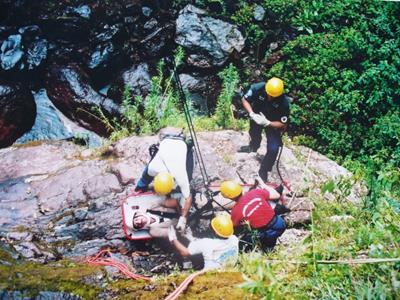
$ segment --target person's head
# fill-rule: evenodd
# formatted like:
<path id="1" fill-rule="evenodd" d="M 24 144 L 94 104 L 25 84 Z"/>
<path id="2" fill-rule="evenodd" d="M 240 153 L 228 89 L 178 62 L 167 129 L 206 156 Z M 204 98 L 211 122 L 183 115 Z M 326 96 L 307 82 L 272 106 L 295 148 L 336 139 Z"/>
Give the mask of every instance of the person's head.
<path id="1" fill-rule="evenodd" d="M 229 238 L 233 233 L 234 232 L 233 225 L 230 215 L 226 213 L 227 214 L 221 214 L 215 217 L 211 220 L 211 226 L 214 232 L 218 237 L 225 238 Z"/>
<path id="2" fill-rule="evenodd" d="M 220 191 L 223 197 L 230 199 L 235 200 L 242 194 L 242 187 L 237 183 L 233 181 L 228 180 L 223 182 L 222 183 L 220 187 Z"/>
<path id="3" fill-rule="evenodd" d="M 159 172 L 154 179 L 154 188 L 155 192 L 161 195 L 165 195 L 170 194 L 174 186 L 174 179 L 172 175 L 168 172 Z"/>
<path id="4" fill-rule="evenodd" d="M 137 211 L 133 214 L 132 223 L 132 228 L 135 230 L 139 230 L 144 229 L 146 225 L 150 225 L 151 221 L 151 217 L 145 213 L 138 211 Z"/>
<path id="5" fill-rule="evenodd" d="M 273 77 L 266 82 L 265 86 L 265 90 L 266 92 L 272 99 L 278 97 L 282 95 L 284 90 L 284 84 L 282 80 L 276 77 Z"/>

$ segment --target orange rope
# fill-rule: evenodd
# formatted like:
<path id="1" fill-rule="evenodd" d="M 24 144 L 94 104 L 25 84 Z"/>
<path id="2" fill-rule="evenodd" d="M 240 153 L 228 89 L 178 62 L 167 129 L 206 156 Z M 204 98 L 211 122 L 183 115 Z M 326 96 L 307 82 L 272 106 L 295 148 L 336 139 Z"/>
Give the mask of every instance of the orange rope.
<path id="1" fill-rule="evenodd" d="M 85 261 L 90 264 L 100 266 L 111 266 L 116 268 L 122 273 L 126 276 L 131 278 L 134 279 L 140 279 L 149 281 L 152 278 L 133 273 L 126 265 L 113 259 L 112 256 L 111 252 L 108 250 L 101 250 L 96 256 L 88 258 Z M 108 255 L 110 257 L 104 257 Z"/>
<path id="2" fill-rule="evenodd" d="M 203 271 L 199 271 L 190 275 L 177 287 L 175 291 L 170 294 L 165 300 L 174 300 L 178 298 L 179 296 L 187 287 L 195 277 L 200 275 L 206 272 L 206 270 L 201 270 Z"/>

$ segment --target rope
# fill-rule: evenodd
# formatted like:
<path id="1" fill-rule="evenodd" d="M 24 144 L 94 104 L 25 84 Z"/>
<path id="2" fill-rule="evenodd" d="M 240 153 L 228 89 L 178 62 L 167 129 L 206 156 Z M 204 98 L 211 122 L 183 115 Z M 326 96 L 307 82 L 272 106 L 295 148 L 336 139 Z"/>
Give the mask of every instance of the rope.
<path id="1" fill-rule="evenodd" d="M 346 264 L 350 265 L 357 264 L 365 264 L 384 263 L 388 263 L 399 262 L 400 258 L 378 258 L 374 259 L 361 259 L 339 260 L 318 260 L 314 261 L 318 264 Z M 265 260 L 265 262 L 270 263 L 280 263 L 301 264 L 308 264 L 313 263 L 315 262 L 308 261 L 303 261 L 283 260 Z"/>
<path id="2" fill-rule="evenodd" d="M 311 157 L 312 151 L 312 149 L 309 150 L 308 158 L 306 164 L 304 168 L 302 177 L 304 177 L 305 172 L 307 168 Z M 287 206 L 290 208 L 290 206 L 295 197 L 296 197 L 297 193 L 298 192 L 294 192 L 292 197 Z M 296 207 L 298 206 L 297 204 Z"/>
<path id="3" fill-rule="evenodd" d="M 184 107 L 184 112 L 190 134 L 193 141 L 195 150 L 195 154 L 199 164 L 200 171 L 202 175 L 204 186 L 208 187 L 209 183 L 209 179 L 201 153 L 197 137 L 192 120 L 188 103 L 179 77 L 177 73 L 175 60 L 171 58 L 172 64 L 172 69 L 176 84 L 178 88 L 178 91 Z"/>
<path id="4" fill-rule="evenodd" d="M 148 281 L 152 279 L 151 278 L 146 276 L 136 274 L 131 271 L 126 265 L 121 262 L 117 261 L 112 258 L 112 253 L 108 250 L 101 250 L 98 254 L 93 257 L 90 257 L 85 260 L 88 263 L 92 265 L 101 266 L 111 266 L 116 268 L 122 273 L 126 276 L 133 279 L 140 279 Z"/>
<path id="5" fill-rule="evenodd" d="M 174 300 L 178 298 L 180 294 L 184 291 L 194 278 L 206 272 L 206 270 L 202 270 L 189 275 L 175 290 L 175 291 L 170 294 L 165 300 Z"/>
<path id="6" fill-rule="evenodd" d="M 280 150 L 276 161 L 276 169 L 280 179 L 282 183 L 289 192 L 293 192 L 289 183 L 283 179 L 283 175 L 282 177 L 279 166 L 280 162 L 281 155 L 283 150 L 283 146 L 284 145 L 280 146 Z"/>
<path id="7" fill-rule="evenodd" d="M 206 197 L 209 202 L 214 202 L 223 209 L 226 210 L 223 206 L 221 206 L 218 202 L 214 200 L 212 192 L 209 187 L 210 183 L 209 176 L 208 176 L 204 161 L 202 156 L 199 144 L 195 130 L 190 112 L 189 105 L 176 69 L 176 63 L 174 59 L 170 59 L 171 67 L 173 73 L 180 97 L 182 101 L 184 108 L 184 112 L 185 116 L 188 126 L 191 138 L 192 138 L 194 146 L 196 158 L 199 163 L 199 168 L 201 173 L 204 186 L 206 189 L 205 193 Z"/>

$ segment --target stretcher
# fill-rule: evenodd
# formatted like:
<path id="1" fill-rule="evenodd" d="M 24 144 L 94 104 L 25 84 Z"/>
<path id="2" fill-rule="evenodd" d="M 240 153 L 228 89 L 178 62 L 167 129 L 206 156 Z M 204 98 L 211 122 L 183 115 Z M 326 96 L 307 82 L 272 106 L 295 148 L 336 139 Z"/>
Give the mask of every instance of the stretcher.
<path id="1" fill-rule="evenodd" d="M 123 230 L 127 239 L 132 240 L 146 240 L 152 238 L 149 233 L 147 229 L 139 230 L 133 230 L 132 225 L 132 221 L 133 215 L 136 210 L 146 211 L 155 207 L 161 207 L 167 197 L 156 194 L 152 192 L 147 192 L 145 193 L 134 193 L 130 195 L 121 201 L 121 208 L 123 224 Z M 172 209 L 169 211 L 174 212 Z"/>

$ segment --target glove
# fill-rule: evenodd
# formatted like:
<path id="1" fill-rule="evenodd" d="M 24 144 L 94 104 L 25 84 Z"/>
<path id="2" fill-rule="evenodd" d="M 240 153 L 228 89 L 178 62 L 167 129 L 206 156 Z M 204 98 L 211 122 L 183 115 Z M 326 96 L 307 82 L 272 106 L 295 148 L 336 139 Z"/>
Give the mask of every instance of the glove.
<path id="1" fill-rule="evenodd" d="M 192 231 L 190 227 L 187 227 L 185 231 L 184 236 L 186 238 L 191 242 L 195 239 L 193 236 Z"/>
<path id="2" fill-rule="evenodd" d="M 252 120 L 259 125 L 261 125 L 260 123 L 262 119 L 261 115 L 257 114 L 253 112 L 252 111 L 249 115 Z"/>
<path id="3" fill-rule="evenodd" d="M 176 225 L 176 229 L 180 232 L 182 233 L 185 229 L 186 227 L 187 219 L 185 217 L 181 216 L 178 221 L 178 224 Z"/>
<path id="4" fill-rule="evenodd" d="M 168 238 L 170 242 L 171 242 L 175 240 L 177 240 L 176 232 L 174 227 L 172 225 L 169 227 L 168 234 Z"/>
<path id="5" fill-rule="evenodd" d="M 257 124 L 262 126 L 265 127 L 269 126 L 271 123 L 271 121 L 270 121 L 264 116 L 262 112 L 261 111 L 259 115 L 260 117 L 259 122 Z"/>

